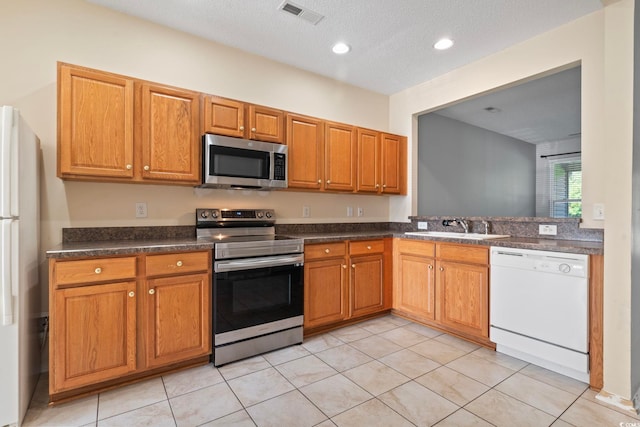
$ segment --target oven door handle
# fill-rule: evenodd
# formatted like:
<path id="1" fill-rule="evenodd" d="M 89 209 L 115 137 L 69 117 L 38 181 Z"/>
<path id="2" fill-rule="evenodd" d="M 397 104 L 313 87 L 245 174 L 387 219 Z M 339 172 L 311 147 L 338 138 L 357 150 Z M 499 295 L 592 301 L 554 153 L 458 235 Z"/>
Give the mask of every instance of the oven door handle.
<path id="1" fill-rule="evenodd" d="M 289 265 L 302 266 L 305 257 L 301 254 L 295 254 L 297 255 L 283 256 L 276 256 L 253 258 L 248 258 L 225 261 L 216 261 L 214 264 L 214 272 L 225 272 L 243 270 L 281 266 Z"/>

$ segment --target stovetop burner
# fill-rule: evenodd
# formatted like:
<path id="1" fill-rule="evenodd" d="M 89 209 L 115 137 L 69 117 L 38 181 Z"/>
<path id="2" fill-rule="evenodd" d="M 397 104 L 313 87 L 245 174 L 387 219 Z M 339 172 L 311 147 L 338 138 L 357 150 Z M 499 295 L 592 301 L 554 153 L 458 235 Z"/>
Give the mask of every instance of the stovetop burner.
<path id="1" fill-rule="evenodd" d="M 215 259 L 225 258 L 229 256 L 263 256 L 286 253 L 302 253 L 304 240 L 300 239 L 275 235 L 275 212 L 271 209 L 220 209 L 209 208 L 205 209 L 196 209 L 196 233 L 198 240 L 203 240 L 216 242 Z"/>

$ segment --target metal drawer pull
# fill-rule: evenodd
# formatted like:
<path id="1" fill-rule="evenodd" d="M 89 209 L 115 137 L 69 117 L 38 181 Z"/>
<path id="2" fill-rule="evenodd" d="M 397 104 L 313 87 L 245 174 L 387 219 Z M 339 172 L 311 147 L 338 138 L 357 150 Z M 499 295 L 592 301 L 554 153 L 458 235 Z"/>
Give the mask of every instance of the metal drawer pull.
<path id="1" fill-rule="evenodd" d="M 367 247 L 368 250 L 371 250 L 372 248 L 369 244 Z"/>
<path id="2" fill-rule="evenodd" d="M 183 262 L 179 260 L 179 262 L 178 260 L 176 264 L 178 267 L 182 267 L 183 266 Z"/>
<path id="3" fill-rule="evenodd" d="M 327 248 L 327 250 L 326 248 L 324 252 L 328 254 L 329 252 L 330 254 L 330 249 Z"/>
<path id="4" fill-rule="evenodd" d="M 98 268 L 94 268 L 96 269 L 94 270 L 96 274 L 101 274 L 102 270 L 100 267 L 96 267 Z"/>
<path id="5" fill-rule="evenodd" d="M 152 295 L 156 292 L 155 291 L 154 289 L 149 289 L 148 293 Z"/>
<path id="6" fill-rule="evenodd" d="M 130 291 L 128 294 L 129 297 L 133 297 L 135 296 L 135 292 L 134 291 Z"/>

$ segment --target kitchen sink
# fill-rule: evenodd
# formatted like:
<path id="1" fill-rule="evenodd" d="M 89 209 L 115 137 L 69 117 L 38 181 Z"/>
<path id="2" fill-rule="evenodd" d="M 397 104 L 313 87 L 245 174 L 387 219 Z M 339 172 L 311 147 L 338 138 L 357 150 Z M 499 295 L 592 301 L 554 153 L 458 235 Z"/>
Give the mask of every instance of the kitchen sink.
<path id="1" fill-rule="evenodd" d="M 478 240 L 497 239 L 511 237 L 508 235 L 474 233 L 450 232 L 430 231 L 423 231 L 419 232 L 405 232 L 405 235 L 409 235 L 429 237 L 448 238 Z"/>

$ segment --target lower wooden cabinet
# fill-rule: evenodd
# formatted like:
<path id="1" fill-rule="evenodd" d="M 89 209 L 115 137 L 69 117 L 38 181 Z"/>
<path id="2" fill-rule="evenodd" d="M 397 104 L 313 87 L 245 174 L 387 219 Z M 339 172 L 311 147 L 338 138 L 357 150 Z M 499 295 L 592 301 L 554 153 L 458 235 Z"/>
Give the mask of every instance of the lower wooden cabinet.
<path id="1" fill-rule="evenodd" d="M 74 391 L 85 392 L 98 389 L 108 381 L 108 386 L 143 376 L 144 372 L 151 371 L 207 356 L 211 351 L 211 251 L 200 251 L 170 254 L 78 259 L 50 259 L 50 347 L 49 364 L 51 401 L 72 396 Z"/>
<path id="2" fill-rule="evenodd" d="M 335 243 L 305 245 L 305 295 L 304 326 L 308 329 L 335 324 L 346 320 L 379 312 L 391 308 L 391 282 L 390 278 L 391 246 L 391 239 L 379 239 L 362 241 L 346 241 Z"/>
<path id="3" fill-rule="evenodd" d="M 120 377 L 136 370 L 136 328 L 137 324 L 136 307 L 136 281 L 118 282 L 56 290 L 52 299 L 53 305 L 50 309 L 51 320 L 50 349 L 53 357 L 50 368 L 50 384 L 52 392 L 72 389 Z"/>
<path id="4" fill-rule="evenodd" d="M 210 331 L 211 313 L 210 293 L 211 285 L 208 274 L 192 275 L 160 278 L 147 281 L 147 293 L 148 302 L 145 316 L 147 321 L 146 346 L 146 366 L 155 367 L 174 363 L 209 353 L 211 348 L 211 335 Z"/>
<path id="5" fill-rule="evenodd" d="M 401 239 L 396 239 L 394 250 L 395 282 L 394 309 L 425 322 L 478 342 L 490 345 L 488 338 L 489 328 L 489 261 L 488 248 L 470 245 Z"/>

